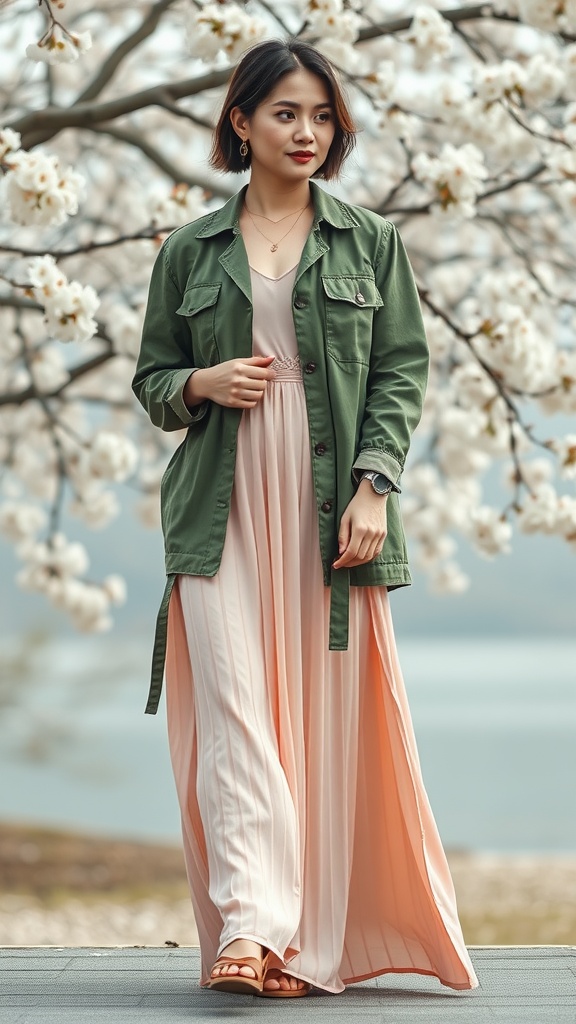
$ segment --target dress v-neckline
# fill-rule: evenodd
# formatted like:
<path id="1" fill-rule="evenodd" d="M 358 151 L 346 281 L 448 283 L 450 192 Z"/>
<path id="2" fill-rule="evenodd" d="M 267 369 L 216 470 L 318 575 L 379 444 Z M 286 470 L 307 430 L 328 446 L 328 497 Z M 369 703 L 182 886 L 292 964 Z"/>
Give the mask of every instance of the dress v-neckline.
<path id="1" fill-rule="evenodd" d="M 276 278 L 268 276 L 257 270 L 250 265 L 250 270 L 259 276 L 264 278 L 269 281 L 280 281 L 295 270 L 297 269 L 298 263 L 288 270 L 283 274 Z"/>

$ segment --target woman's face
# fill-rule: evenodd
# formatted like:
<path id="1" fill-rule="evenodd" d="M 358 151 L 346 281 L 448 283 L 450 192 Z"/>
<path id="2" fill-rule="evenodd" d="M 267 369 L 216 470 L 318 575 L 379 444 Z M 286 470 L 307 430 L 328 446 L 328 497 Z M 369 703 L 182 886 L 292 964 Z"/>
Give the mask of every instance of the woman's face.
<path id="1" fill-rule="evenodd" d="M 335 133 L 335 117 L 327 87 L 322 79 L 305 69 L 301 68 L 284 76 L 248 119 L 236 107 L 231 112 L 232 122 L 238 134 L 248 140 L 251 152 L 251 165 L 253 174 L 259 170 L 294 181 L 310 178 L 324 163 Z"/>

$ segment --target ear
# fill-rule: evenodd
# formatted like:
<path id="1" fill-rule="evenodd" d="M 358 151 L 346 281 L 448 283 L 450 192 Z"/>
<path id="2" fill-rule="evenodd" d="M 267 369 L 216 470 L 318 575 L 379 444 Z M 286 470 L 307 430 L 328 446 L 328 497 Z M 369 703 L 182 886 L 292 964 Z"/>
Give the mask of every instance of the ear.
<path id="1" fill-rule="evenodd" d="M 243 140 L 248 139 L 249 125 L 249 119 L 241 110 L 237 105 L 230 110 L 230 120 L 236 134 Z"/>

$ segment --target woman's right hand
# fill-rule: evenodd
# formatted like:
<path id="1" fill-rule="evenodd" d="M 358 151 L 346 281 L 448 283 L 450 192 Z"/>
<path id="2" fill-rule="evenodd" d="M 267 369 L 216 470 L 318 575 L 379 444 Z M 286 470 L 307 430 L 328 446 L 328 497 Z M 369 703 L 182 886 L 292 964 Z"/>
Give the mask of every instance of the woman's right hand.
<path id="1" fill-rule="evenodd" d="M 268 380 L 274 379 L 276 373 L 270 368 L 275 356 L 255 356 L 244 359 L 238 358 L 222 362 L 213 366 L 196 370 L 188 379 L 184 388 L 183 398 L 189 409 L 207 399 L 224 406 L 236 408 L 254 408 L 262 398 L 266 389 Z"/>

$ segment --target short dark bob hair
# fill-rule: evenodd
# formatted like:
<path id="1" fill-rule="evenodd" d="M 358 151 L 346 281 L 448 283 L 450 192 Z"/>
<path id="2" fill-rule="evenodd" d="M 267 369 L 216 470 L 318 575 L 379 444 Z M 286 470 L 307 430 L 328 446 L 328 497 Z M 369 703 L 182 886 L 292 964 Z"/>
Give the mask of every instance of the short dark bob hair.
<path id="1" fill-rule="evenodd" d="M 215 131 L 209 160 L 212 167 L 218 170 L 238 173 L 247 169 L 252 161 L 250 152 L 243 160 L 239 152 L 240 141 L 231 123 L 230 112 L 237 105 L 245 116 L 250 117 L 271 92 L 282 77 L 302 67 L 324 80 L 332 104 L 335 122 L 335 134 L 325 161 L 312 176 L 328 180 L 337 177 L 346 158 L 354 147 L 356 129 L 333 67 L 326 57 L 309 44 L 297 39 L 280 40 L 272 39 L 254 45 L 243 55 L 232 76 Z"/>

